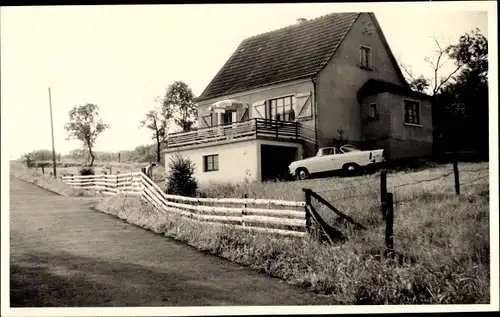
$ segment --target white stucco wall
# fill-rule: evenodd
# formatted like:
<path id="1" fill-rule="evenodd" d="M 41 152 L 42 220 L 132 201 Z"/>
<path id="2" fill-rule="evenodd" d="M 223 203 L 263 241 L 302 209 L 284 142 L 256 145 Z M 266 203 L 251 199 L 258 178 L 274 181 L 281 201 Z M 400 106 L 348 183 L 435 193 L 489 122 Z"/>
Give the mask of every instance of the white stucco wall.
<path id="1" fill-rule="evenodd" d="M 168 172 L 168 164 L 171 157 L 177 153 L 189 158 L 195 163 L 195 177 L 198 181 L 200 185 L 207 185 L 211 182 L 224 183 L 230 182 L 235 183 L 243 182 L 246 177 L 249 181 L 260 180 L 260 175 L 258 167 L 258 141 L 254 139 L 240 142 L 235 142 L 196 148 L 180 150 L 179 152 L 175 152 L 165 153 L 166 172 Z M 219 154 L 219 171 L 204 172 L 204 156 Z"/>
<path id="2" fill-rule="evenodd" d="M 284 146 L 297 148 L 297 155 L 296 159 L 300 159 L 303 154 L 303 149 L 301 144 L 295 143 L 257 139 L 251 139 L 249 140 L 234 142 L 223 142 L 206 146 L 181 149 L 177 151 L 168 152 L 164 153 L 165 157 L 165 171 L 168 172 L 168 164 L 171 157 L 178 153 L 185 157 L 189 157 L 195 165 L 195 177 L 200 185 L 208 185 L 211 183 L 240 183 L 248 179 L 249 182 L 261 180 L 261 175 L 262 171 L 261 166 L 261 145 L 267 145 Z M 204 156 L 219 154 L 219 171 L 204 172 Z"/>

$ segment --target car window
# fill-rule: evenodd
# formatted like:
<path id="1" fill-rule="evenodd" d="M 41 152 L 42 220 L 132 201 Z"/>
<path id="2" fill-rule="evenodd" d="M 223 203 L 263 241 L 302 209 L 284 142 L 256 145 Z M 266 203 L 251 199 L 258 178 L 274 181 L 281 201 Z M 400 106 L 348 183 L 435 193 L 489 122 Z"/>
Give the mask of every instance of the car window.
<path id="1" fill-rule="evenodd" d="M 340 150 L 345 153 L 351 152 L 360 151 L 359 149 L 351 145 L 345 145 L 341 147 Z"/>
<path id="2" fill-rule="evenodd" d="M 323 155 L 332 155 L 337 153 L 336 149 L 334 148 L 324 148 L 323 151 Z"/>

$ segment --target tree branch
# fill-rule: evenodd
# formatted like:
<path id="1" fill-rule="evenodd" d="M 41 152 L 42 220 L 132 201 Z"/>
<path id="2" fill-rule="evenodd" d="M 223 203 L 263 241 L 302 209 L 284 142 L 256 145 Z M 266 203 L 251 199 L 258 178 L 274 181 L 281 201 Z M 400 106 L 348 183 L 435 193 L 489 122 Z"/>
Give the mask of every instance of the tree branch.
<path id="1" fill-rule="evenodd" d="M 443 85 L 457 72 L 466 64 L 460 64 L 462 65 L 458 65 L 456 69 L 451 73 L 443 80 L 441 82 L 437 87 L 436 94 L 442 86 Z"/>
<path id="2" fill-rule="evenodd" d="M 414 81 L 416 80 L 412 74 L 411 73 L 404 65 L 403 63 L 400 63 L 400 66 L 403 70 L 410 78 L 413 82 Z"/>

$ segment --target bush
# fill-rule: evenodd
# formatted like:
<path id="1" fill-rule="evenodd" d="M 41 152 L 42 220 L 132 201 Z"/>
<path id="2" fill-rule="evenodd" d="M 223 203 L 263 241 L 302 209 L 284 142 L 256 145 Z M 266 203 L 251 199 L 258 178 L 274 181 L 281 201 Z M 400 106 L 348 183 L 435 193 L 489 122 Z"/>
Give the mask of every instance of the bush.
<path id="1" fill-rule="evenodd" d="M 89 175 L 94 175 L 95 173 L 93 168 L 89 166 L 82 166 L 79 170 L 80 175 L 84 176 Z"/>
<path id="2" fill-rule="evenodd" d="M 171 159 L 169 163 L 169 169 L 166 180 L 166 192 L 174 195 L 191 196 L 191 197 L 195 196 L 198 186 L 196 179 L 194 177 L 195 164 L 188 158 L 183 157 L 179 154 L 175 154 Z"/>

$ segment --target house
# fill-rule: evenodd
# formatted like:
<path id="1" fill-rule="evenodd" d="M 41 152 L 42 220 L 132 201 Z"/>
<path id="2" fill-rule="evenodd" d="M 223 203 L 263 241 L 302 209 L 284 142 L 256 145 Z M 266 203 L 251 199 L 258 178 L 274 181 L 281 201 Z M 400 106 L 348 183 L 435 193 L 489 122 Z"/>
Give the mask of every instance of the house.
<path id="1" fill-rule="evenodd" d="M 429 155 L 432 150 L 432 127 L 430 96 L 410 90 L 373 13 L 334 13 L 310 20 L 299 19 L 297 24 L 251 37 L 244 40 L 197 99 L 199 118 L 196 130 L 170 134 L 165 154 L 167 164 L 171 155 L 178 153 L 190 157 L 196 166 L 196 177 L 201 183 L 216 182 L 237 182 L 247 179 L 261 181 L 275 178 L 287 173 L 287 166 L 291 161 L 315 155 L 319 147 L 331 146 L 340 128 L 351 144 L 368 149 L 382 147 L 389 158 Z"/>

